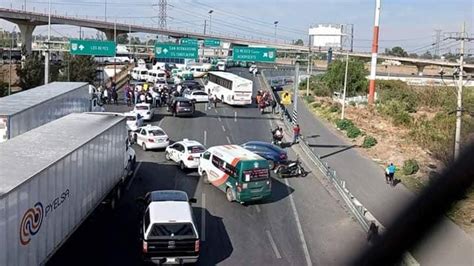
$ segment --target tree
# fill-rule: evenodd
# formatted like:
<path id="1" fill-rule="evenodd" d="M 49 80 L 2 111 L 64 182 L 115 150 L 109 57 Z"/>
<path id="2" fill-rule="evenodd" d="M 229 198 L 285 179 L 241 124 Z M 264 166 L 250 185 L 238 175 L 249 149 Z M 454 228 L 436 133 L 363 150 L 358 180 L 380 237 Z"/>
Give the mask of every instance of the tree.
<path id="1" fill-rule="evenodd" d="M 353 96 L 361 93 L 365 94 L 368 86 L 368 82 L 366 76 L 368 75 L 368 71 L 365 69 L 363 61 L 356 59 L 350 59 L 348 67 L 347 92 L 348 96 Z M 337 91 L 342 91 L 344 86 L 345 64 L 345 60 L 339 60 L 333 62 L 328 68 L 327 72 L 323 75 L 322 80 L 332 92 Z"/>
<path id="2" fill-rule="evenodd" d="M 19 78 L 19 84 L 22 89 L 25 90 L 39 86 L 44 84 L 44 62 L 41 55 L 38 53 L 32 53 L 27 55 L 23 64 L 22 68 L 20 67 L 16 69 L 17 75 Z"/>
<path id="3" fill-rule="evenodd" d="M 408 55 L 408 54 L 404 49 L 399 46 L 396 46 L 391 49 L 385 49 L 385 54 L 393 56 L 402 57 L 407 57 Z"/>
<path id="4" fill-rule="evenodd" d="M 128 44 L 129 40 L 128 34 L 120 34 L 116 36 L 117 44 Z"/>
<path id="5" fill-rule="evenodd" d="M 446 60 L 450 62 L 457 62 L 458 56 L 450 52 L 448 53 L 443 54 L 443 56 L 445 59 Z"/>
<path id="6" fill-rule="evenodd" d="M 294 46 L 295 45 L 304 46 L 304 43 L 302 39 L 298 39 L 298 40 L 293 41 Z"/>
<path id="7" fill-rule="evenodd" d="M 408 57 L 413 58 L 418 58 L 418 54 L 414 53 L 410 53 L 408 56 Z"/>
<path id="8" fill-rule="evenodd" d="M 89 56 L 72 56 L 69 54 L 65 56 L 60 72 L 59 79 L 63 81 L 76 81 L 85 82 L 93 84 L 96 78 L 96 71 L 97 65 L 93 57 Z"/>
<path id="9" fill-rule="evenodd" d="M 431 53 L 429 52 L 431 51 L 426 51 L 425 53 L 420 56 L 420 58 L 425 59 L 433 59 L 433 57 Z"/>

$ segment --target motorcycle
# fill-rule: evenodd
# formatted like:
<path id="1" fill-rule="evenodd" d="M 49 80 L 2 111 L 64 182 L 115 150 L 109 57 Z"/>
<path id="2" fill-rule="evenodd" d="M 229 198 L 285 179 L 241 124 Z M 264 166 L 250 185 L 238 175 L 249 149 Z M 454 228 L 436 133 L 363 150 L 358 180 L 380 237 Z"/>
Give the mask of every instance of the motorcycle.
<path id="1" fill-rule="evenodd" d="M 282 143 L 283 138 L 283 134 L 279 135 L 276 135 L 275 132 L 272 132 L 272 144 L 276 145 L 281 146 L 283 142 Z"/>
<path id="2" fill-rule="evenodd" d="M 307 176 L 308 172 L 303 168 L 302 164 L 297 157 L 297 160 L 288 162 L 286 164 L 282 164 L 277 167 L 274 171 L 278 176 L 279 178 L 292 177 L 300 176 L 303 177 Z"/>

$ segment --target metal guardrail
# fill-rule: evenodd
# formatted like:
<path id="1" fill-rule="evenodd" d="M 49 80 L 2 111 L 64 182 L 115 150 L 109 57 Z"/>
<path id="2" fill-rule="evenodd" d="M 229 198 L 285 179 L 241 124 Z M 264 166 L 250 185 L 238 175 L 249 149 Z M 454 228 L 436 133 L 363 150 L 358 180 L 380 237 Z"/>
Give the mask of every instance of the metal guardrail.
<path id="1" fill-rule="evenodd" d="M 318 168 L 325 177 L 333 184 L 337 191 L 343 199 L 345 203 L 359 223 L 366 232 L 369 230 L 370 223 L 374 222 L 380 226 L 382 231 L 384 230 L 383 226 L 376 219 L 351 193 L 347 188 L 344 180 L 337 176 L 336 170 L 332 169 L 327 163 L 322 161 L 320 157 L 312 150 L 304 138 L 302 137 L 299 143 L 302 150 L 307 156 Z M 291 132 L 292 128 L 292 123 L 291 118 L 284 107 L 282 107 L 278 102 L 278 106 L 280 110 L 281 118 L 286 128 Z M 407 252 L 400 262 L 400 265 L 409 265 L 414 266 L 419 264 L 412 256 L 411 254 Z M 265 87 L 272 92 L 274 99 L 279 100 L 279 96 L 272 90 L 265 75 L 266 70 L 265 69 L 261 71 Z M 270 69 L 267 71 L 275 71 Z"/>

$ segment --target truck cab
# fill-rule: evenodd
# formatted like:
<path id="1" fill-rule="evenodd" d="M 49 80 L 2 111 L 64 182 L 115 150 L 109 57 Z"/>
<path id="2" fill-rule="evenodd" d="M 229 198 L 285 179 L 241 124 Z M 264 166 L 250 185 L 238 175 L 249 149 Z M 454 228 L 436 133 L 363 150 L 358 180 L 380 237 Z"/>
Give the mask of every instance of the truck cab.
<path id="1" fill-rule="evenodd" d="M 190 204 L 197 201 L 194 199 L 189 199 L 186 192 L 174 190 L 162 190 L 147 193 L 145 197 L 137 199 L 143 207 L 143 215 L 140 225 L 140 239 L 142 243 L 142 256 L 145 261 L 160 264 L 175 264 L 194 263 L 198 260 L 200 248 L 200 240 L 199 236 L 192 212 Z"/>

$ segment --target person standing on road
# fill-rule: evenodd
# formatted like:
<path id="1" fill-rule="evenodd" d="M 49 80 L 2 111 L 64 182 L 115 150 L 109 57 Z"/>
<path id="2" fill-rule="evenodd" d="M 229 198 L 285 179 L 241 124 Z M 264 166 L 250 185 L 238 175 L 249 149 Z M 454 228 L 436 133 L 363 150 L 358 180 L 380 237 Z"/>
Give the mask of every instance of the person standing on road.
<path id="1" fill-rule="evenodd" d="M 294 128 L 293 129 L 293 144 L 296 144 L 300 135 L 300 129 L 299 124 L 296 124 Z"/>
<path id="2" fill-rule="evenodd" d="M 391 185 L 392 187 L 394 183 L 393 182 L 394 176 L 396 169 L 396 167 L 392 164 L 394 163 L 390 163 L 385 170 L 386 183 Z"/>
<path id="3" fill-rule="evenodd" d="M 275 110 L 277 105 L 275 98 L 274 100 L 273 98 L 271 102 L 272 114 L 275 114 Z"/>

